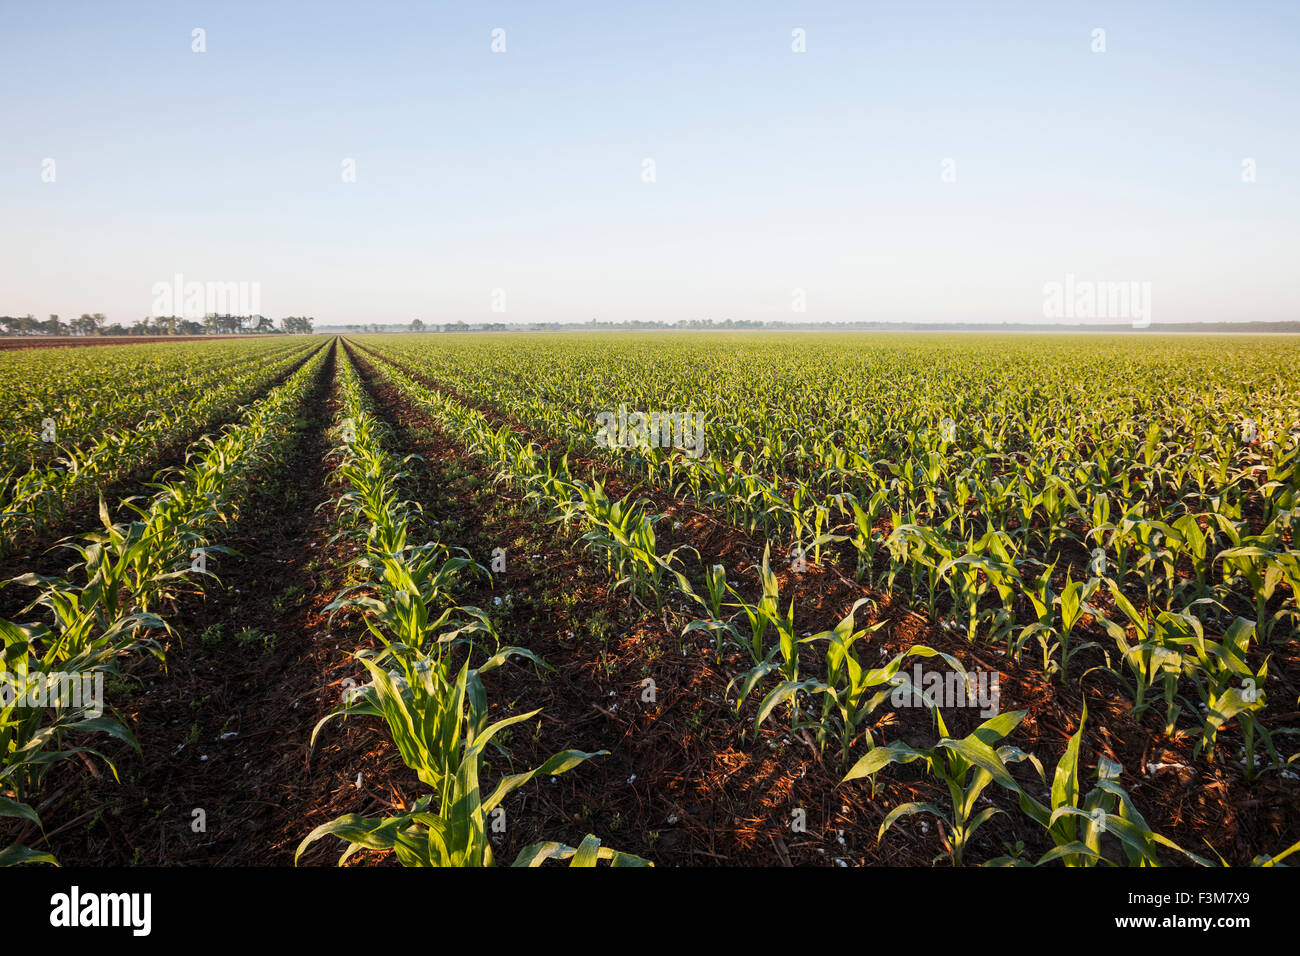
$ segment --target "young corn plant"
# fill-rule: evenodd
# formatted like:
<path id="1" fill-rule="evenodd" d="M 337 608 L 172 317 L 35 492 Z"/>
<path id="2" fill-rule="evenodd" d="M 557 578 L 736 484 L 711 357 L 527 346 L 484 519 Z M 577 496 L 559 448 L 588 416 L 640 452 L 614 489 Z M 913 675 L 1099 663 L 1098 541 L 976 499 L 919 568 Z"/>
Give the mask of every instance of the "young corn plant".
<path id="1" fill-rule="evenodd" d="M 1058 596 L 1052 589 L 1050 582 L 1055 570 L 1054 563 L 1032 580 L 1032 584 L 1028 586 L 1021 585 L 1021 591 L 1034 609 L 1036 620 L 1021 630 L 1013 646 L 1014 655 L 1018 657 L 1024 645 L 1032 638 L 1037 639 L 1042 655 L 1042 667 L 1044 675 L 1053 676 L 1064 682 L 1068 675 L 1069 663 L 1080 651 L 1097 646 L 1093 641 L 1071 647 L 1071 641 L 1074 630 L 1085 613 L 1098 617 L 1098 612 L 1089 603 L 1101 584 L 1098 580 L 1073 581 L 1068 571 L 1065 585 Z M 1056 623 L 1056 608 L 1060 610 L 1060 627 Z"/>
<path id="2" fill-rule="evenodd" d="M 993 751 L 993 746 L 1013 730 L 1026 715 L 1026 711 L 1008 712 L 988 719 L 970 735 L 960 740 L 950 739 L 940 710 L 936 707 L 935 714 L 941 738 L 932 748 L 921 749 L 899 742 L 878 746 L 859 759 L 843 778 L 843 782 L 872 776 L 888 765 L 922 761 L 928 772 L 947 787 L 952 808 L 946 811 L 930 803 L 912 802 L 901 804 L 889 812 L 878 831 L 878 842 L 899 819 L 916 814 L 930 814 L 939 821 L 947 857 L 954 866 L 961 866 L 971 839 L 980 827 L 1001 810 L 992 805 L 976 810 L 976 801 L 994 778 L 994 773 L 985 767 L 985 752 L 994 753 L 1000 764 L 1028 759 L 1028 755 L 1007 744 Z"/>
<path id="3" fill-rule="evenodd" d="M 819 716 L 811 714 L 793 723 L 792 731 L 813 730 L 819 750 L 831 739 L 838 743 L 842 763 L 847 766 L 851 751 L 859 736 L 863 737 L 869 750 L 876 745 L 869 725 L 873 715 L 883 702 L 901 691 L 923 696 L 900 671 L 909 657 L 940 657 L 960 674 L 963 681 L 967 679 L 966 671 L 954 657 L 922 645 L 916 645 L 896 655 L 882 667 L 865 667 L 854 649 L 858 641 L 881 628 L 886 622 L 882 621 L 861 629 L 855 628 L 854 617 L 858 608 L 870 601 L 864 598 L 855 603 L 848 614 L 831 630 L 802 639 L 801 643 L 826 642 L 825 658 L 827 675 L 825 680 L 783 681 L 767 695 L 759 706 L 754 725 L 754 735 L 778 706 L 800 694 L 821 695 L 822 705 Z"/>
<path id="4" fill-rule="evenodd" d="M 590 486 L 576 481 L 573 486 L 580 499 L 572 508 L 580 508 L 587 522 L 594 526 L 582 535 L 582 541 L 606 553 L 608 570 L 617 578 L 615 589 L 627 585 L 636 597 L 653 594 L 659 614 L 663 613 L 663 594 L 665 577 L 671 575 L 677 548 L 663 556 L 658 554 L 654 525 L 665 516 L 645 514 L 648 498 L 630 501 L 630 495 L 619 501 L 610 501 L 599 481 Z"/>
<path id="5" fill-rule="evenodd" d="M 1113 667 L 1109 670 L 1131 689 L 1135 716 L 1141 716 L 1149 705 L 1146 697 L 1150 687 L 1161 686 L 1165 707 L 1165 734 L 1172 737 L 1181 708 L 1178 696 L 1178 683 L 1184 669 L 1184 655 L 1186 647 L 1204 641 L 1202 624 L 1198 618 L 1187 612 L 1159 611 L 1152 616 L 1151 609 L 1140 610 L 1124 595 L 1115 581 L 1108 579 L 1107 583 L 1111 598 L 1124 614 L 1137 633 L 1136 644 L 1129 641 L 1126 626 L 1112 621 L 1100 614 L 1096 616 L 1116 644 L 1128 676 Z"/>
<path id="6" fill-rule="evenodd" d="M 1268 657 L 1264 658 L 1258 669 L 1252 669 L 1246 659 L 1255 630 L 1255 623 L 1238 616 L 1229 627 L 1220 641 L 1207 640 L 1199 633 L 1196 640 L 1185 640 L 1184 657 L 1188 664 L 1186 671 L 1194 682 L 1204 713 L 1201 733 L 1194 750 L 1195 754 L 1205 753 L 1212 762 L 1215 757 L 1219 731 L 1234 718 L 1240 727 L 1244 742 L 1243 769 L 1247 779 L 1252 781 L 1258 773 L 1257 746 L 1262 742 L 1269 752 L 1273 765 L 1279 762 L 1268 730 L 1258 721 L 1266 705 L 1265 685 L 1268 671 Z"/>
<path id="7" fill-rule="evenodd" d="M 1067 867 L 1089 867 L 1107 861 L 1101 852 L 1102 814 L 1114 809 L 1114 799 L 1097 786 L 1084 795 L 1080 787 L 1079 763 L 1083 731 L 1087 718 L 1086 703 L 1078 727 L 1068 744 L 1054 771 L 1047 806 L 1041 803 L 1021 788 L 995 754 L 983 754 L 979 759 L 988 764 L 996 782 L 1017 794 L 1023 811 L 1046 830 L 1054 845 L 1032 865 L 1039 866 L 1059 860 Z M 1097 767 L 1097 781 L 1118 779 L 1120 766 L 1102 756 Z M 1023 860 L 1002 856 L 990 861 L 987 865 L 1027 865 Z M 1085 830 L 1081 836 L 1078 826 L 1080 819 L 1073 809 L 1084 810 Z M 1046 779 L 1037 761 L 1032 761 L 1045 785 Z"/>
<path id="8" fill-rule="evenodd" d="M 1261 640 L 1269 640 L 1276 622 L 1290 616 L 1285 610 L 1276 614 L 1270 613 L 1269 604 L 1277 592 L 1278 584 L 1288 580 L 1293 588 L 1297 580 L 1295 572 L 1300 561 L 1295 553 L 1275 550 L 1258 544 L 1249 536 L 1238 536 L 1236 540 L 1241 543 L 1219 552 L 1215 560 L 1223 562 L 1223 578 L 1230 586 L 1238 581 L 1246 584 L 1253 599 L 1255 621 Z"/>
<path id="9" fill-rule="evenodd" d="M 740 643 L 742 639 L 739 633 L 729 619 L 724 618 L 722 610 L 728 591 L 725 568 L 721 565 L 713 565 L 706 571 L 705 580 L 707 599 L 699 595 L 682 572 L 674 572 L 680 591 L 701 606 L 709 616 L 693 620 L 682 630 L 682 637 L 691 632 L 705 630 L 714 634 L 715 648 L 715 661 L 718 666 L 722 665 L 723 647 L 728 635 Z"/>
<path id="10" fill-rule="evenodd" d="M 1103 835 L 1114 837 L 1130 866 L 1159 866 L 1158 850 L 1162 847 L 1176 851 L 1199 865 L 1207 865 L 1205 860 L 1180 848 L 1170 840 L 1152 831 L 1118 780 L 1123 768 L 1102 756 L 1097 766 L 1097 783 L 1086 795 L 1081 792 L 1079 777 L 1080 746 L 1087 715 L 1086 705 L 1079 724 L 1055 770 L 1046 806 L 1025 790 L 1013 777 L 1006 763 L 1028 759 L 1045 787 L 1047 778 L 1037 758 L 1006 746 L 995 750 L 989 741 L 978 738 L 977 734 L 949 745 L 960 752 L 966 760 L 989 775 L 992 781 L 1017 796 L 1021 810 L 1042 827 L 1055 845 L 1034 864 L 1041 865 L 1059 860 L 1067 866 L 1091 866 L 1100 863 L 1115 863 L 1104 854 Z M 1018 859 L 1002 857 L 989 861 L 989 865 L 1022 865 Z M 1084 821 L 1084 831 L 1079 833 L 1078 822 Z"/>
<path id="11" fill-rule="evenodd" d="M 1161 848 L 1175 851 L 1200 866 L 1209 866 L 1208 861 L 1182 848 L 1164 836 L 1153 831 L 1124 788 L 1118 784 L 1119 765 L 1106 761 L 1098 766 L 1098 781 L 1089 795 L 1090 806 L 1062 805 L 1053 810 L 1048 820 L 1049 829 L 1067 818 L 1086 821 L 1084 833 L 1078 841 L 1058 846 L 1047 854 L 1045 862 L 1058 858 L 1065 860 L 1070 858 L 1118 864 L 1104 855 L 1103 833 L 1116 840 L 1128 866 L 1135 867 L 1161 866 L 1160 854 Z"/>
<path id="12" fill-rule="evenodd" d="M 760 572 L 762 593 L 758 603 L 749 604 L 737 590 L 729 585 L 729 589 L 736 600 L 731 606 L 737 608 L 745 614 L 749 627 L 750 637 L 748 645 L 752 661 L 756 667 L 764 664 L 768 656 L 764 649 L 765 645 L 765 637 L 769 624 L 778 617 L 779 583 L 770 566 L 770 545 L 765 547 Z"/>
<path id="13" fill-rule="evenodd" d="M 778 582 L 770 567 L 770 545 L 765 550 L 760 574 L 763 584 L 763 595 L 758 605 L 751 605 L 741 601 L 737 606 L 746 614 L 751 626 L 751 652 L 759 661 L 751 668 L 728 683 L 727 694 L 739 682 L 739 689 L 735 706 L 737 713 L 757 685 L 771 673 L 778 672 L 785 683 L 799 683 L 799 639 L 795 631 L 793 599 L 783 613 L 779 608 Z M 777 639 L 776 643 L 766 654 L 762 654 L 762 642 L 769 626 L 774 631 Z M 786 695 L 792 713 L 792 725 L 799 723 L 799 708 L 797 695 Z"/>
<path id="14" fill-rule="evenodd" d="M 874 530 L 874 524 L 885 507 L 887 500 L 887 493 L 882 489 L 868 497 L 865 508 L 857 499 L 851 502 L 854 519 L 854 534 L 851 541 L 857 555 L 854 580 L 861 581 L 864 575 L 870 576 L 874 566 L 875 556 L 884 540 L 884 536 Z"/>
<path id="15" fill-rule="evenodd" d="M 31 706 L 27 695 L 20 697 L 17 692 L 41 684 L 50 685 L 52 667 L 34 657 L 39 644 L 49 644 L 48 633 L 42 625 L 22 626 L 0 619 L 0 639 L 4 639 L 0 659 L 0 684 L 14 692 L 0 695 L 0 818 L 19 819 L 27 831 L 41 828 L 40 817 L 28 801 L 39 792 L 43 777 L 54 764 L 81 754 L 101 759 L 117 779 L 117 770 L 110 760 L 88 745 L 71 743 L 72 738 L 103 732 L 126 743 L 139 753 L 139 745 L 129 730 L 114 717 L 92 711 L 92 702 L 84 701 L 79 705 L 62 701 L 58 707 Z M 56 656 L 59 671 L 86 676 L 97 671 L 112 676 L 119 676 L 111 661 L 116 649 L 110 645 L 86 649 L 71 657 Z M 0 867 L 24 863 L 57 863 L 52 854 L 16 843 L 0 849 Z"/>
<path id="16" fill-rule="evenodd" d="M 967 638 L 974 643 L 980 623 L 987 621 L 990 625 L 991 639 L 995 641 L 1009 633 L 1014 624 L 1014 596 L 1020 583 L 1020 576 L 1012 556 L 999 534 L 991 529 L 977 541 L 968 542 L 965 552 L 936 541 L 936 548 L 945 559 L 938 569 L 938 574 L 948 580 L 955 610 L 966 614 Z M 980 603 L 990 591 L 996 591 L 999 606 L 981 611 Z"/>
<path id="17" fill-rule="evenodd" d="M 493 850 L 487 834 L 487 819 L 509 794 L 538 776 L 558 775 L 605 751 L 590 753 L 574 750 L 559 752 L 534 769 L 502 778 L 490 794 L 484 796 L 479 782 L 483 753 L 500 731 L 536 717 L 538 710 L 489 723 L 487 701 L 480 675 L 503 664 L 509 657 L 521 657 L 544 667 L 540 659 L 524 648 L 504 647 L 476 669 L 467 662 L 452 676 L 449 651 L 439 642 L 437 654 L 420 656 L 396 655 L 397 671 L 389 672 L 362 652 L 358 656 L 373 678 L 317 725 L 311 743 L 325 723 L 338 716 L 370 716 L 383 718 L 404 762 L 432 792 L 418 798 L 409 811 L 377 819 L 348 814 L 315 828 L 298 846 L 295 863 L 310 844 L 325 836 L 334 836 L 349 844 L 338 861 L 341 866 L 357 849 L 392 850 L 402 866 L 446 866 L 485 867 L 493 864 Z"/>

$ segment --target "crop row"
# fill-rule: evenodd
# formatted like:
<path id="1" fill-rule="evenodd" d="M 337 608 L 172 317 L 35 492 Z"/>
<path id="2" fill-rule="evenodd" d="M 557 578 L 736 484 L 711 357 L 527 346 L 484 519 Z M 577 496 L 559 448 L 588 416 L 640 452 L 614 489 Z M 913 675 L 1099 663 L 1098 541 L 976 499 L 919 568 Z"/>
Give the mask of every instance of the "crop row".
<path id="1" fill-rule="evenodd" d="M 309 347 L 302 342 L 258 339 L 245 342 L 181 343 L 167 349 L 144 345 L 111 346 L 93 350 L 24 350 L 0 354 L 0 369 L 7 387 L 0 399 L 0 419 L 5 421 L 5 444 L 0 450 L 0 473 L 22 473 L 24 467 L 45 462 L 70 449 L 78 449 L 104 431 L 132 426 L 157 412 L 194 398 L 199 386 L 235 376 Z"/>
<path id="2" fill-rule="evenodd" d="M 300 844 L 297 857 L 315 840 L 331 835 L 348 843 L 340 864 L 359 849 L 391 850 L 405 866 L 489 866 L 494 862 L 488 827 L 503 811 L 503 799 L 534 778 L 562 774 L 598 754 L 566 749 L 531 770 L 506 775 L 485 795 L 479 786 L 485 751 L 502 730 L 536 717 L 538 710 L 493 720 L 482 676 L 517 658 L 545 667 L 534 653 L 523 647 L 502 646 L 488 618 L 476 608 L 457 606 L 451 593 L 461 574 L 489 572 L 435 539 L 417 544 L 408 540 L 414 504 L 398 495 L 407 462 L 389 452 L 390 435 L 375 415 L 356 371 L 347 360 L 340 363 L 341 412 L 337 425 L 336 472 L 346 489 L 335 502 L 342 521 L 364 540 L 364 551 L 356 561 L 365 582 L 339 595 L 330 610 L 358 610 L 378 645 L 355 653 L 371 679 L 362 686 L 348 688 L 341 704 L 318 724 L 312 740 L 334 718 L 368 716 L 382 719 L 400 756 L 427 789 L 405 812 L 377 819 L 348 814 L 315 828 Z M 576 848 L 555 842 L 536 843 L 519 852 L 515 866 L 537 866 L 549 859 L 568 859 L 571 866 L 592 866 L 603 859 L 615 866 L 644 865 L 645 860 L 604 847 L 590 834 Z"/>
<path id="3" fill-rule="evenodd" d="M 153 497 L 124 501 L 136 517 L 115 524 L 101 501 L 101 529 L 83 534 L 67 545 L 80 559 L 61 576 L 24 575 L 9 582 L 40 589 L 17 622 L 0 620 L 4 644 L 0 683 L 24 692 L 0 701 L 0 817 L 17 818 L 30 830 L 41 826 L 31 802 L 51 766 L 79 753 L 98 755 L 83 739 L 105 733 L 138 747 L 130 731 L 85 694 L 56 699 L 51 695 L 71 679 L 80 689 L 97 676 L 117 674 L 117 663 L 124 655 L 144 650 L 162 658 L 161 635 L 171 631 L 163 613 L 184 586 L 195 584 L 208 574 L 207 558 L 230 550 L 213 543 L 220 527 L 234 519 L 251 475 L 271 465 L 307 393 L 322 371 L 329 349 L 318 348 L 315 357 L 248 411 L 240 422 L 193 444 L 185 464 L 161 480 Z M 0 864 L 55 860 L 49 853 L 16 843 L 0 851 Z"/>
<path id="4" fill-rule="evenodd" d="M 155 394 L 148 415 L 139 421 L 107 429 L 77 445 L 52 443 L 58 456 L 14 471 L 0 479 L 0 550 L 14 545 L 22 536 L 34 536 L 63 518 L 69 506 L 110 482 L 139 470 L 167 445 L 202 432 L 219 419 L 265 390 L 268 385 L 305 361 L 310 349 L 309 345 L 277 351 L 231 367 L 200 368 L 196 374 L 181 376 L 182 367 L 172 369 L 177 376 Z M 115 421 L 130 418 L 124 407 L 110 409 Z M 133 392 L 125 389 L 120 393 L 125 407 Z"/>

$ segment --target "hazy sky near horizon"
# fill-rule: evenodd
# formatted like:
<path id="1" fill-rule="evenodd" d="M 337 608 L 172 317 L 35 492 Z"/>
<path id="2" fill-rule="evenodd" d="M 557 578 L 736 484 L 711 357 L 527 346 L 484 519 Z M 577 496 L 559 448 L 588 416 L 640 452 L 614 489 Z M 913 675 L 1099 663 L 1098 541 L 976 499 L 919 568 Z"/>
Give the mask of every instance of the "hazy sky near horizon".
<path id="1" fill-rule="evenodd" d="M 126 323 L 150 313 L 159 281 L 259 282 L 262 313 L 312 315 L 320 323 L 734 319 L 1043 321 L 1046 282 L 1147 282 L 1156 322 L 1299 319 L 1300 127 L 1300 2 L 809 2 L 512 3 L 0 2 L 0 315 L 99 312 Z M 204 30 L 205 52 L 193 52 L 193 29 Z M 794 29 L 805 30 L 806 52 L 794 52 Z M 1095 28 L 1105 30 L 1105 52 L 1093 52 Z M 496 28 L 504 30 L 505 52 L 491 51 Z"/>

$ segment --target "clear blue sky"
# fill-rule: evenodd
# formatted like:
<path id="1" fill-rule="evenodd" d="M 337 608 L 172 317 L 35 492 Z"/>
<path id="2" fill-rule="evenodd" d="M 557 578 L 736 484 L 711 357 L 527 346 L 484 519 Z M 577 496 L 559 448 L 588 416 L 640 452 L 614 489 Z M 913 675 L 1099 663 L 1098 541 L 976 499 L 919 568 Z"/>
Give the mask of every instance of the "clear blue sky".
<path id="1" fill-rule="evenodd" d="M 1300 66 L 1300 2 L 964 2 L 496 3 L 0 2 L 0 314 L 103 312 L 124 323 L 150 311 L 152 285 L 182 272 L 189 281 L 260 281 L 265 314 L 313 314 L 319 323 L 587 319 L 1042 320 L 1043 284 L 1065 278 L 1150 281 L 1154 321 L 1300 319 Z M 506 30 L 506 53 L 491 53 L 492 29 Z M 792 315 L 792 289 L 804 289 L 808 311 Z M 506 290 L 506 314 L 492 313 L 492 289 Z M 1257 182 L 1242 183 L 1242 159 L 1256 160 Z M 193 28 L 206 30 L 206 53 L 191 52 Z M 792 53 L 792 29 L 805 29 L 807 52 Z M 1091 52 L 1096 27 L 1106 30 L 1106 53 Z M 341 181 L 345 158 L 356 160 L 356 183 Z M 642 182 L 643 159 L 654 159 L 656 183 Z M 42 182 L 43 159 L 55 159 L 56 181 Z M 946 158 L 955 160 L 956 183 L 941 181 Z"/>

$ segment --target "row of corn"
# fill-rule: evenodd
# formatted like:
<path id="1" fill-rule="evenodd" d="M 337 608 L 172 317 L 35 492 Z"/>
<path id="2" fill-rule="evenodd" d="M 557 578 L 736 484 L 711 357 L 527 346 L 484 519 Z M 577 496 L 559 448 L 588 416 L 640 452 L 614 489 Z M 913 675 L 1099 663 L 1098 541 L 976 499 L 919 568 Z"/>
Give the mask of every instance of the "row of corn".
<path id="1" fill-rule="evenodd" d="M 31 801 L 41 794 L 43 779 L 54 764 L 79 754 L 103 758 L 116 777 L 116 769 L 86 741 L 105 733 L 140 749 L 129 729 L 101 708 L 102 699 L 75 692 L 97 676 L 118 675 L 117 661 L 137 650 L 163 657 L 162 635 L 170 632 L 164 613 L 182 587 L 202 581 L 208 556 L 231 552 L 215 542 L 221 527 L 233 519 L 251 478 L 272 463 L 306 396 L 323 371 L 330 349 L 321 347 L 312 359 L 247 412 L 240 422 L 193 444 L 183 465 L 154 486 L 154 495 L 123 502 L 136 516 L 114 524 L 101 500 L 101 529 L 77 536 L 63 544 L 80 559 L 61 576 L 24 575 L 4 583 L 37 588 L 38 594 L 14 621 L 0 620 L 3 642 L 0 684 L 25 691 L 0 698 L 0 817 L 18 820 L 18 839 L 0 851 L 0 865 L 28 862 L 56 862 L 51 853 L 24 845 L 27 835 L 41 830 L 40 816 Z M 34 699 L 48 704 L 30 707 Z"/>
<path id="2" fill-rule="evenodd" d="M 188 374 L 185 365 L 177 365 L 165 389 L 157 389 L 151 406 L 138 421 L 128 421 L 77 442 L 65 442 L 59 435 L 60 418 L 49 417 L 50 444 L 57 453 L 49 460 L 14 466 L 0 478 L 0 553 L 11 547 L 24 537 L 37 535 L 64 517 L 69 509 L 104 484 L 133 473 L 166 445 L 209 428 L 213 422 L 241 404 L 250 401 L 274 381 L 305 360 L 309 347 L 300 347 L 259 356 L 232 369 L 224 365 L 200 369 L 198 374 Z M 124 405 L 130 402 L 132 391 L 123 389 L 121 396 Z"/>
<path id="3" fill-rule="evenodd" d="M 179 382 L 187 376 L 217 381 L 211 377 L 222 373 L 232 377 L 260 362 L 274 361 L 305 348 L 301 340 L 250 339 L 245 341 L 183 342 L 162 350 L 155 345 L 118 345 L 84 349 L 28 349 L 0 352 L 0 369 L 7 387 L 0 395 L 0 419 L 5 422 L 4 439 L 0 449 L 0 473 L 57 457 L 59 448 L 78 448 L 103 433 L 125 427 L 147 418 L 151 411 L 176 402 Z"/>
<path id="4" fill-rule="evenodd" d="M 360 850 L 391 850 L 403 866 L 490 866 L 494 861 L 490 833 L 504 830 L 505 798 L 531 780 L 559 775 L 600 754 L 567 749 L 532 769 L 502 776 L 490 792 L 483 793 L 480 779 L 487 749 L 504 729 L 535 718 L 539 710 L 493 720 L 483 676 L 515 659 L 545 666 L 528 648 L 501 646 L 489 619 L 476 608 L 458 606 L 453 593 L 460 575 L 489 572 L 436 540 L 411 541 L 416 506 L 399 495 L 408 462 L 390 454 L 391 436 L 375 415 L 363 385 L 350 362 L 340 363 L 341 410 L 336 427 L 336 473 L 345 488 L 335 503 L 342 519 L 363 545 L 356 565 L 365 580 L 340 594 L 330 609 L 360 611 L 376 645 L 355 653 L 370 679 L 360 687 L 349 687 L 339 705 L 317 725 L 312 742 L 330 720 L 365 716 L 382 719 L 405 765 L 413 771 L 426 791 L 401 812 L 373 819 L 350 813 L 317 827 L 301 842 L 295 860 L 320 837 L 333 836 L 348 844 L 338 863 Z M 602 859 L 617 867 L 645 865 L 645 860 L 603 846 L 590 834 L 575 848 L 555 841 L 532 844 L 518 854 L 514 866 L 537 866 L 550 859 L 569 860 L 570 866 L 594 866 Z"/>

